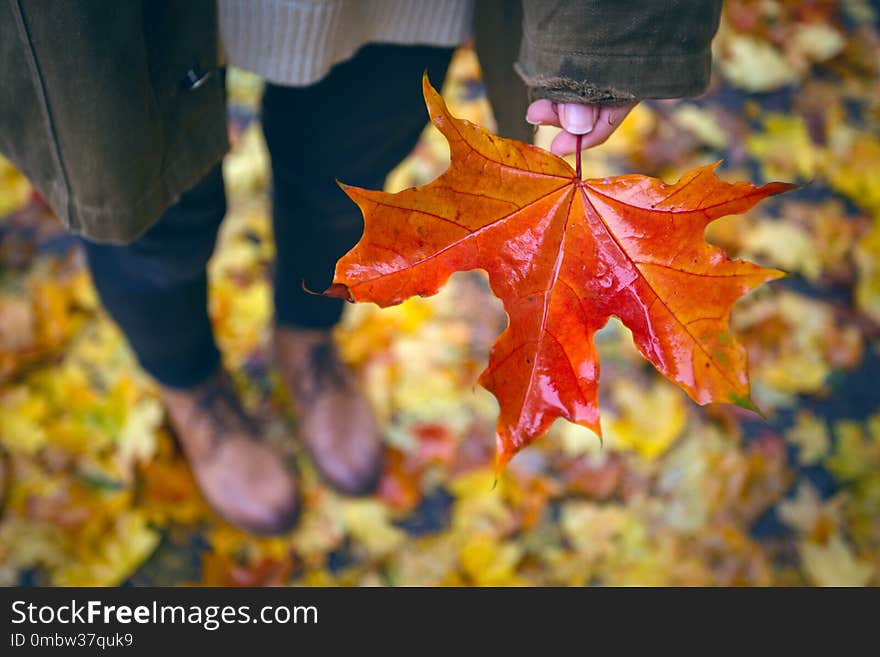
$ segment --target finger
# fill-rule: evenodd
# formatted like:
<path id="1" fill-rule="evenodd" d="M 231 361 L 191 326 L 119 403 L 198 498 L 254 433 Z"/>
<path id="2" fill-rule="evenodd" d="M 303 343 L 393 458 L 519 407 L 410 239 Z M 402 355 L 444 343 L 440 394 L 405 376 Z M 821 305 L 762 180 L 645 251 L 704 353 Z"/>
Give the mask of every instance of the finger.
<path id="1" fill-rule="evenodd" d="M 594 129 L 598 112 L 598 108 L 593 105 L 574 103 L 561 103 L 558 108 L 558 112 L 561 125 L 567 132 L 577 135 L 585 135 L 590 133 Z"/>
<path id="2" fill-rule="evenodd" d="M 634 104 L 628 104 L 626 105 L 606 106 L 602 108 L 599 114 L 594 131 L 588 135 L 585 135 L 582 141 L 582 148 L 585 149 L 597 146 L 605 142 L 617 129 L 634 106 Z"/>
<path id="3" fill-rule="evenodd" d="M 582 136 L 581 145 L 582 150 L 594 147 L 602 144 L 612 135 L 635 105 L 636 102 L 624 105 L 606 106 L 600 108 L 594 128 L 590 133 Z M 565 131 L 559 134 L 551 144 L 551 152 L 561 156 L 575 152 L 576 146 L 576 136 Z"/>
<path id="4" fill-rule="evenodd" d="M 561 127 L 554 103 L 548 99 L 540 99 L 530 104 L 527 110 L 526 121 L 533 125 L 552 125 Z"/>
<path id="5" fill-rule="evenodd" d="M 623 121 L 629 113 L 637 104 L 637 102 L 634 102 L 621 105 L 606 106 L 607 114 L 607 118 L 603 119 L 609 124 L 612 125 L 615 129 L 621 125 Z M 596 121 L 602 120 L 602 117 Z"/>
<path id="6" fill-rule="evenodd" d="M 561 156 L 567 155 L 576 152 L 577 135 L 573 135 L 565 130 L 562 130 L 555 136 L 550 145 L 550 152 L 556 155 Z"/>

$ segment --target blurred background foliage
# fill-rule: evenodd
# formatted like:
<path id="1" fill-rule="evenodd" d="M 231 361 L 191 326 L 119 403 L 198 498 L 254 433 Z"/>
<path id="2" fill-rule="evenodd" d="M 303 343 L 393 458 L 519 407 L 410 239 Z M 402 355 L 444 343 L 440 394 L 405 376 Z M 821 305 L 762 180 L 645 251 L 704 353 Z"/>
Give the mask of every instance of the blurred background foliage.
<path id="1" fill-rule="evenodd" d="M 698 408 L 638 355 L 625 328 L 614 321 L 600 333 L 604 448 L 588 430 L 559 421 L 548 436 L 516 457 L 493 489 L 495 400 L 474 383 L 506 318 L 480 272 L 457 274 L 440 294 L 382 311 L 370 305 L 349 307 L 337 335 L 345 358 L 357 367 L 384 426 L 388 462 L 377 496 L 356 500 L 339 497 L 320 483 L 295 441 L 296 422 L 269 359 L 267 333 L 271 312 L 267 274 L 274 254 L 267 208 L 267 158 L 256 114 L 261 81 L 237 70 L 229 72 L 232 151 L 223 164 L 231 206 L 211 268 L 211 313 L 224 353 L 248 406 L 267 419 L 270 437 L 299 462 L 306 504 L 300 525 L 284 537 L 256 539 L 225 524 L 202 501 L 167 425 L 155 388 L 137 366 L 119 333 L 99 307 L 78 247 L 20 175 L 0 158 L 0 503 L 0 584 L 417 585 L 421 584 L 538 585 L 880 585 L 880 66 L 879 10 L 867 0 L 727 0 L 722 29 L 715 41 L 716 69 L 709 93 L 695 100 L 647 102 L 637 108 L 608 143 L 584 156 L 585 177 L 645 172 L 672 181 L 687 169 L 720 159 L 724 179 L 798 181 L 802 189 L 710 226 L 708 237 L 733 255 L 789 271 L 792 277 L 763 287 L 736 305 L 733 327 L 749 351 L 754 397 L 767 419 L 728 406 Z M 473 51 L 460 49 L 443 91 L 454 114 L 493 127 Z M 433 127 L 386 182 L 392 190 L 430 181 L 446 167 L 449 152 Z M 553 136 L 543 129 L 535 137 L 541 145 Z"/>

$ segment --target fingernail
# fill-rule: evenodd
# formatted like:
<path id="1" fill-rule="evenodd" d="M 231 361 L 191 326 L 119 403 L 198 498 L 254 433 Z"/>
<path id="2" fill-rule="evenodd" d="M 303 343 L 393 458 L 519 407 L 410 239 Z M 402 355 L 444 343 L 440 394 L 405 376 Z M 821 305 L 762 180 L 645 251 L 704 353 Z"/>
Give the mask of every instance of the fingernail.
<path id="1" fill-rule="evenodd" d="M 525 118 L 526 122 L 534 126 L 537 126 L 541 123 L 530 118 L 528 114 L 527 114 Z"/>
<path id="2" fill-rule="evenodd" d="M 572 103 L 560 104 L 559 116 L 560 114 L 560 121 L 565 130 L 571 134 L 582 135 L 592 132 L 594 123 L 593 118 L 594 114 L 592 109 L 584 105 Z"/>

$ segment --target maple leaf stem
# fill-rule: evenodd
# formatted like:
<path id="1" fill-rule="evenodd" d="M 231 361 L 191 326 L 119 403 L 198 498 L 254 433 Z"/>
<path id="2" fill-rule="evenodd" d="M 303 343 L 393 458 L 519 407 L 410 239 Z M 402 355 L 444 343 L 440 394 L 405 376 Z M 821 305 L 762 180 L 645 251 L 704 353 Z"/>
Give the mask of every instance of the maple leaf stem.
<path id="1" fill-rule="evenodd" d="M 582 135 L 577 135 L 576 140 L 576 174 L 579 182 L 582 178 L 581 151 Z"/>

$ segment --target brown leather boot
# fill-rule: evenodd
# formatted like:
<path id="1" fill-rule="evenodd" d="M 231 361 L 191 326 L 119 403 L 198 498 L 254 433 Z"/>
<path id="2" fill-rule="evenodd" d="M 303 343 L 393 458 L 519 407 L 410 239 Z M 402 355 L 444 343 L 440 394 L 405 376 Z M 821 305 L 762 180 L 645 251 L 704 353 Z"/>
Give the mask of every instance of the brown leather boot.
<path id="1" fill-rule="evenodd" d="M 176 434 L 202 492 L 209 504 L 232 524 L 256 534 L 277 534 L 290 529 L 296 522 L 299 506 L 296 478 L 282 456 L 268 445 L 261 442 L 261 430 L 242 407 L 231 381 L 221 368 L 206 381 L 195 388 L 184 390 L 162 388 L 162 395 Z"/>
<path id="2" fill-rule="evenodd" d="M 382 469 L 383 452 L 381 438 L 373 412 L 350 369 L 340 361 L 330 330 L 311 330 L 276 327 L 274 333 L 275 354 L 282 376 L 295 403 L 299 419 L 301 436 L 320 475 L 337 490 L 347 495 L 362 495 L 375 491 Z"/>

